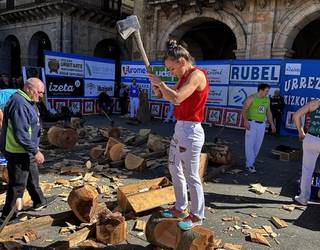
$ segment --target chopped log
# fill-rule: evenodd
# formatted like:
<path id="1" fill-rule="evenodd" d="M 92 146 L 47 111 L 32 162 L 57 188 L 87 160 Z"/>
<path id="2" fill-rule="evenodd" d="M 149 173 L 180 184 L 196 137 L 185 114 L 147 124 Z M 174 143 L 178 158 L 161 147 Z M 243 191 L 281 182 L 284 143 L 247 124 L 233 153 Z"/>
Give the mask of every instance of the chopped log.
<path id="1" fill-rule="evenodd" d="M 283 220 L 275 216 L 272 216 L 271 219 L 272 223 L 279 229 L 288 227 L 288 224 Z"/>
<path id="2" fill-rule="evenodd" d="M 151 151 L 156 152 L 161 151 L 165 151 L 166 149 L 166 143 L 165 145 L 162 141 L 163 139 L 159 136 L 153 134 L 149 134 L 148 139 L 147 146 Z"/>
<path id="3" fill-rule="evenodd" d="M 131 153 L 128 153 L 125 159 L 125 167 L 129 170 L 134 170 L 141 171 L 144 167 L 145 169 L 146 163 L 145 159 L 135 155 Z"/>
<path id="4" fill-rule="evenodd" d="M 270 243 L 268 241 L 262 234 L 256 233 L 250 233 L 250 235 L 249 236 L 251 241 L 257 243 L 271 247 Z"/>
<path id="5" fill-rule="evenodd" d="M 128 142 L 128 145 L 137 147 L 138 146 L 142 145 L 143 144 L 147 143 L 148 139 L 148 136 L 136 136 L 133 142 L 132 140 L 129 144 Z"/>
<path id="6" fill-rule="evenodd" d="M 80 129 L 82 127 L 81 124 L 81 119 L 78 117 L 71 117 L 70 122 L 70 127 L 74 129 Z"/>
<path id="7" fill-rule="evenodd" d="M 137 111 L 137 120 L 142 123 L 146 123 L 151 121 L 151 114 L 149 106 L 148 98 L 148 94 L 146 92 L 142 91 L 141 90 L 139 97 L 139 107 Z"/>
<path id="8" fill-rule="evenodd" d="M 115 161 L 109 163 L 110 167 L 115 168 L 119 168 L 124 166 L 125 164 L 125 160 L 121 159 L 123 160 Z"/>
<path id="9" fill-rule="evenodd" d="M 81 222 L 92 222 L 95 216 L 96 216 L 97 202 L 98 193 L 95 188 L 89 185 L 85 185 L 80 187 L 75 187 L 70 193 L 68 197 L 67 201 L 70 207 L 74 213 Z"/>
<path id="10" fill-rule="evenodd" d="M 222 165 L 227 165 L 231 163 L 232 159 L 232 155 L 229 146 L 221 144 L 208 144 L 204 146 L 204 150 L 209 156 L 209 160 L 214 163 Z"/>
<path id="11" fill-rule="evenodd" d="M 124 147 L 124 145 L 120 143 L 113 145 L 110 150 L 109 153 L 109 158 L 113 161 L 118 161 L 122 158 Z"/>
<path id="12" fill-rule="evenodd" d="M 167 249 L 183 250 L 200 249 L 206 249 L 211 245 L 214 235 L 213 231 L 209 229 L 202 226 L 197 226 L 187 231 L 183 231 L 177 226 L 178 220 L 170 218 L 163 218 L 159 212 L 155 212 L 150 218 L 147 223 L 146 228 L 146 237 L 149 242 L 154 245 L 160 247 Z"/>
<path id="13" fill-rule="evenodd" d="M 96 237 L 97 241 L 98 241 L 105 244 L 116 244 L 121 242 L 126 239 L 127 235 L 127 224 L 124 217 L 123 217 L 121 213 L 117 212 L 113 213 L 107 210 L 105 210 L 98 214 L 98 220 L 96 224 Z"/>
<path id="14" fill-rule="evenodd" d="M 208 154 L 206 153 L 201 153 L 200 158 L 199 175 L 203 183 L 208 163 Z"/>
<path id="15" fill-rule="evenodd" d="M 105 128 L 101 128 L 98 130 L 99 132 L 102 136 L 107 138 L 112 137 L 118 139 L 120 138 L 121 134 L 121 130 L 117 127 L 107 127 Z"/>
<path id="16" fill-rule="evenodd" d="M 110 160 L 110 151 L 113 146 L 117 144 L 121 144 L 121 142 L 116 139 L 112 137 L 110 137 L 107 143 L 106 148 L 104 154 L 108 160 L 109 158 Z"/>
<path id="17" fill-rule="evenodd" d="M 48 139 L 50 143 L 51 144 L 57 147 L 65 149 L 71 149 L 76 144 L 78 140 L 78 136 L 77 132 L 73 129 L 67 128 L 63 128 L 54 126 L 50 128 L 47 135 L 48 135 Z"/>
<path id="18" fill-rule="evenodd" d="M 8 183 L 9 183 L 9 179 L 7 167 L 1 167 L 0 170 L 0 178 L 3 182 Z"/>

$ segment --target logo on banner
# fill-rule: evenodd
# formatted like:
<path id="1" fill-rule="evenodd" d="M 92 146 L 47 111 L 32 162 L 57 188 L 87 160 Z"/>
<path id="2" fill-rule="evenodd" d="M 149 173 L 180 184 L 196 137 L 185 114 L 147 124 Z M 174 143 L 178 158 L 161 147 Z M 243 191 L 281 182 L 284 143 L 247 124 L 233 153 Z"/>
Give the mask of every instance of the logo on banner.
<path id="1" fill-rule="evenodd" d="M 221 112 L 218 110 L 210 110 L 209 113 L 209 119 L 207 119 L 211 122 L 219 122 L 220 120 L 220 116 Z"/>
<path id="2" fill-rule="evenodd" d="M 59 60 L 58 60 L 54 58 L 50 58 L 48 61 L 48 67 L 50 71 L 51 74 L 53 72 L 58 73 L 58 71 L 60 67 Z"/>
<path id="3" fill-rule="evenodd" d="M 59 78 L 51 77 L 46 77 L 48 97 L 49 96 L 83 96 L 83 92 L 84 88 L 82 80 L 83 79 L 64 77 L 57 77 Z"/>
<path id="4" fill-rule="evenodd" d="M 135 67 L 127 65 L 126 66 L 122 66 L 122 71 L 124 75 L 135 74 L 141 75 L 145 75 L 147 72 L 146 68 L 144 66 L 142 67 Z"/>
<path id="5" fill-rule="evenodd" d="M 293 63 L 286 63 L 285 71 L 285 75 L 300 75 L 301 73 L 301 64 Z"/>
<path id="6" fill-rule="evenodd" d="M 233 99 L 235 103 L 239 103 L 243 104 L 247 97 L 247 94 L 244 88 L 240 88 L 242 89 L 238 90 L 237 94 L 234 97 L 233 95 Z"/>
<path id="7" fill-rule="evenodd" d="M 227 112 L 226 122 L 229 124 L 231 124 L 236 125 L 238 116 L 238 113 L 236 112 Z"/>

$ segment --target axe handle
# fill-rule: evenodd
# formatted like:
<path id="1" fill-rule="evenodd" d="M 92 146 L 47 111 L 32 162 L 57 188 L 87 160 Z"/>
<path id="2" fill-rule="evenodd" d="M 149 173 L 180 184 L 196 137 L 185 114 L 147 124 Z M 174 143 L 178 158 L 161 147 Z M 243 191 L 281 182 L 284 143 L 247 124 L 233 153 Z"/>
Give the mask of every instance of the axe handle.
<path id="1" fill-rule="evenodd" d="M 138 30 L 134 32 L 134 35 L 137 45 L 142 57 L 147 70 L 147 72 L 153 74 L 153 73 L 150 63 L 148 59 L 142 42 L 141 37 L 139 30 Z"/>

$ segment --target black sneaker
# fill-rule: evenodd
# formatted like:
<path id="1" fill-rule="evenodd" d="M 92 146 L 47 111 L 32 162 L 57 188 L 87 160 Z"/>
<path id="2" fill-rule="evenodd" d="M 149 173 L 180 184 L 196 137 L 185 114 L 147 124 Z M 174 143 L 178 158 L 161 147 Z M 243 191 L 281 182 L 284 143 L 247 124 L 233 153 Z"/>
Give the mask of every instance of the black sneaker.
<path id="1" fill-rule="evenodd" d="M 38 211 L 44 208 L 45 208 L 51 204 L 56 200 L 57 196 L 53 196 L 45 198 L 46 200 L 45 202 L 38 204 L 36 204 L 33 208 L 33 210 Z"/>

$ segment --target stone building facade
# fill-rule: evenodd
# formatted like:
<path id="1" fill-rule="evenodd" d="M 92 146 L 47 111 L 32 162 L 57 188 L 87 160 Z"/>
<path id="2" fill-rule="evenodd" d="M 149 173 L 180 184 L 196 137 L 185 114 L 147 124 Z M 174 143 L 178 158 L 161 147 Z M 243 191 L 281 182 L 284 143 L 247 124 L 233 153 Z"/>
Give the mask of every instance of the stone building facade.
<path id="1" fill-rule="evenodd" d="M 151 59 L 161 59 L 165 48 L 166 42 L 170 37 L 179 40 L 184 40 L 188 45 L 189 49 L 196 59 L 235 59 L 304 58 L 320 59 L 320 0 L 314 0 L 136 0 L 134 12 L 138 15 L 142 26 L 143 40 L 148 54 Z M 136 47 L 133 52 L 133 58 L 140 58 Z"/>
<path id="2" fill-rule="evenodd" d="M 130 58 L 131 54 L 131 47 L 130 43 L 124 43 L 118 35 L 115 26 L 116 21 L 128 15 L 132 14 L 133 6 L 133 0 L 46 0 L 0 0 L 0 72 L 6 74 L 15 76 L 21 74 L 21 65 L 40 66 L 44 65 L 43 50 L 49 50 L 115 59 L 119 66 L 121 58 Z"/>

